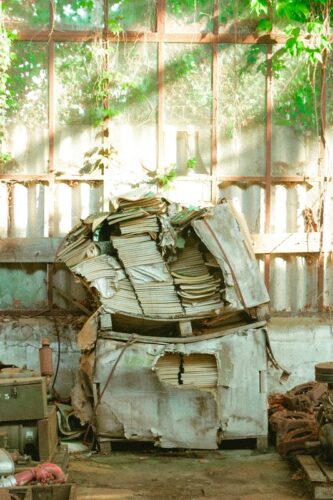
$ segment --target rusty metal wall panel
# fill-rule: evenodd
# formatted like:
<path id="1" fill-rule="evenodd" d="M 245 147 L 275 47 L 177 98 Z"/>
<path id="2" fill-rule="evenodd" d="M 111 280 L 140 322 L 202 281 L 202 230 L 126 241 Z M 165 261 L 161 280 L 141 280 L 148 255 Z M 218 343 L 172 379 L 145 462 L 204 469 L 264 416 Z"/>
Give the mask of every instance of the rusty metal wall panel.
<path id="1" fill-rule="evenodd" d="M 80 283 L 75 280 L 73 275 L 68 269 L 61 265 L 57 264 L 54 269 L 53 285 L 64 292 L 70 297 L 81 303 L 85 302 L 87 298 L 87 292 Z M 58 293 L 54 288 L 53 295 L 54 304 L 59 307 L 69 310 L 75 310 L 76 312 L 80 312 L 78 308 L 71 303 Z"/>

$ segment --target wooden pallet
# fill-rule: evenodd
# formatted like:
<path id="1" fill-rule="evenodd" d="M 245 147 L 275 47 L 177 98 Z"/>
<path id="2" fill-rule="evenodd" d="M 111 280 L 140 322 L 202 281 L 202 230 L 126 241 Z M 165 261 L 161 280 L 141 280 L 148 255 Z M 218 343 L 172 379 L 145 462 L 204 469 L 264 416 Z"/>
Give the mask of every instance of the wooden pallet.
<path id="1" fill-rule="evenodd" d="M 242 436 L 236 437 L 238 436 L 228 437 L 223 437 L 222 442 L 222 443 L 228 441 L 229 443 L 236 442 L 247 441 L 252 440 L 250 441 L 255 441 L 255 449 L 259 452 L 265 453 L 268 449 L 268 436 L 266 435 L 262 435 L 260 436 Z"/>
<path id="2" fill-rule="evenodd" d="M 326 500 L 333 499 L 333 464 L 324 463 L 319 457 L 308 455 L 296 455 L 297 464 L 301 467 L 305 482 L 313 499 L 316 500 Z"/>
<path id="3" fill-rule="evenodd" d="M 7 500 L 10 495 L 12 495 L 19 500 L 77 500 L 76 485 L 71 483 L 67 483 L 65 484 L 43 485 L 44 486 L 39 485 L 23 486 L 6 489 L 2 489 L 3 498 Z M 7 499 L 6 498 L 6 492 L 7 494 Z"/>

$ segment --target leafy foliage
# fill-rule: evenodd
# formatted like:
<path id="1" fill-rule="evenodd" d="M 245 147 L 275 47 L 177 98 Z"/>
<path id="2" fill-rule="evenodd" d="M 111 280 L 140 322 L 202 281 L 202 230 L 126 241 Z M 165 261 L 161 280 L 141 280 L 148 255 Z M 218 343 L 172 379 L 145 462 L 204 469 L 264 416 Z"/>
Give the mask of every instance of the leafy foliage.
<path id="1" fill-rule="evenodd" d="M 254 29 L 260 34 L 274 31 L 286 34 L 287 42 L 275 51 L 273 59 L 274 123 L 293 127 L 295 131 L 317 133 L 320 119 L 321 91 L 320 69 L 325 55 L 331 48 L 328 37 L 328 19 L 333 13 L 331 0 L 219 0 L 219 21 L 221 31 L 232 33 L 246 33 Z M 109 68 L 103 65 L 107 50 L 99 41 L 89 43 L 57 44 L 55 53 L 58 103 L 57 123 L 61 126 L 101 124 L 107 117 L 115 124 L 121 122 L 139 126 L 145 123 L 155 123 L 157 104 L 157 48 L 155 44 L 111 44 L 108 50 Z M 0 32 L 0 141 L 2 143 L 5 117 L 27 124 L 36 123 L 47 124 L 47 84 L 46 47 L 39 43 L 11 43 L 11 35 L 1 23 Z M 210 78 L 211 54 L 209 45 L 166 44 L 165 96 L 167 120 L 171 123 L 200 124 L 204 127 L 209 123 L 212 104 Z M 222 100 L 222 117 L 224 134 L 231 137 L 235 129 L 264 122 L 265 110 L 259 100 L 264 94 L 262 74 L 266 73 L 265 46 L 256 44 L 241 50 L 242 54 L 237 54 L 237 45 L 232 56 L 220 45 L 221 88 L 231 103 Z M 100 29 L 104 23 L 103 0 L 39 0 L 24 2 L 17 0 L 3 0 L 4 19 L 13 21 L 15 26 L 46 27 L 50 20 L 50 5 L 55 7 L 55 29 Z M 109 0 L 108 29 L 117 35 L 126 30 L 154 30 L 156 25 L 156 0 Z M 191 26 L 204 31 L 212 29 L 213 0 L 166 0 L 166 16 L 182 27 Z M 96 168 L 104 168 L 105 159 L 111 152 L 104 156 L 103 147 L 85 159 Z M 333 123 L 333 106 L 328 98 L 328 121 Z M 188 168 L 197 168 L 197 159 L 191 155 L 187 163 Z M 3 161 L 8 160 L 8 152 L 4 153 Z M 15 52 L 14 65 L 9 66 Z M 333 79 L 332 70 L 329 66 L 329 75 Z"/>
<path id="2" fill-rule="evenodd" d="M 9 104 L 8 94 L 9 92 L 7 87 L 9 76 L 8 72 L 10 67 L 11 59 L 11 49 L 12 37 L 10 33 L 6 30 L 0 16 L 0 166 L 9 161 L 10 161 L 11 157 L 9 153 L 4 151 L 4 142 L 6 122 L 6 115 Z"/>

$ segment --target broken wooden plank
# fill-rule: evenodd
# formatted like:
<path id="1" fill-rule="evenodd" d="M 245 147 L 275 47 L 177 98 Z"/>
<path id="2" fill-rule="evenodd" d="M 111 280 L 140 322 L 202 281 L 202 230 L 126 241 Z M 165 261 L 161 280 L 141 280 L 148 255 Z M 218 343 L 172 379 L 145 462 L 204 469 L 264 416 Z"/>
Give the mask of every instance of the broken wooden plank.
<path id="1" fill-rule="evenodd" d="M 53 286 L 53 289 L 60 295 L 68 302 L 73 305 L 77 308 L 81 310 L 84 314 L 88 314 L 90 316 L 92 313 L 92 311 L 87 308 L 79 302 L 66 293 L 66 292 L 59 288 L 55 286 Z"/>
<path id="2" fill-rule="evenodd" d="M 325 463 L 317 457 L 314 457 L 316 462 L 321 469 L 324 474 L 328 479 L 329 482 L 332 482 L 332 486 L 333 484 L 333 464 Z"/>
<path id="3" fill-rule="evenodd" d="M 0 262 L 3 263 L 50 263 L 54 262 L 56 253 L 57 250 L 64 238 L 37 238 L 8 238 L 0 240 Z"/>
<path id="4" fill-rule="evenodd" d="M 297 460 L 303 472 L 305 483 L 311 495 L 314 500 L 324 500 L 333 499 L 333 482 L 331 481 L 332 475 L 332 466 L 325 464 L 316 458 L 316 459 L 309 455 L 297 455 Z M 327 473 L 329 470 L 329 476 Z"/>
<path id="5" fill-rule="evenodd" d="M 298 461 L 302 467 L 303 470 L 308 478 L 311 482 L 322 482 L 326 483 L 327 479 L 312 456 L 310 455 L 298 455 L 297 457 Z"/>
<path id="6" fill-rule="evenodd" d="M 252 247 L 255 254 L 288 254 L 315 253 L 320 251 L 320 232 L 311 232 L 309 233 L 279 233 L 251 234 Z"/>

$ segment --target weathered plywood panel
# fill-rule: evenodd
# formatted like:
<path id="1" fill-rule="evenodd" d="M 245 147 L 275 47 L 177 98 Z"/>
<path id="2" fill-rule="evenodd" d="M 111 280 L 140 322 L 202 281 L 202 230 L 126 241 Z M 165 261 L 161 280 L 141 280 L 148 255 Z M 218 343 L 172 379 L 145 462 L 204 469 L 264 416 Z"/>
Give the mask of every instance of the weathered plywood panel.
<path id="1" fill-rule="evenodd" d="M 62 238 L 40 238 L 9 238 L 0 240 L 0 262 L 5 263 L 13 263 L 28 262 L 41 263 L 54 262 L 56 251 L 62 241 Z"/>
<path id="2" fill-rule="evenodd" d="M 311 232 L 309 233 L 293 233 L 253 234 L 251 235 L 252 247 L 255 254 L 291 254 L 289 253 L 297 254 L 320 252 L 320 232 Z"/>

